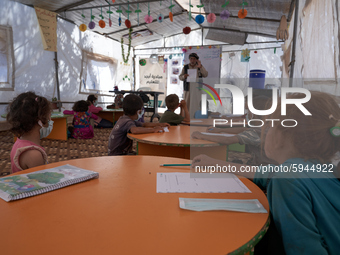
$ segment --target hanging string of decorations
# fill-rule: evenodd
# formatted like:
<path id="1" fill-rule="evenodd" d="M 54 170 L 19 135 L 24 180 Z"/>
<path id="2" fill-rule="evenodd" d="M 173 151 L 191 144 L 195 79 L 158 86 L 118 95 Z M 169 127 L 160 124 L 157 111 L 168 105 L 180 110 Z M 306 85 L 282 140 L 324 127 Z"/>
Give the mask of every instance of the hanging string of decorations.
<path id="1" fill-rule="evenodd" d="M 219 15 L 222 20 L 225 20 L 229 18 L 231 14 L 229 10 L 226 8 L 230 1 L 226 0 L 222 6 L 223 11 Z M 200 4 L 195 6 L 199 9 L 199 14 L 195 18 L 196 24 L 201 24 L 205 21 L 205 17 L 202 14 L 201 8 L 204 7 L 201 0 L 200 0 Z M 249 5 L 245 0 L 242 0 L 241 6 L 242 6 L 238 13 L 238 18 L 243 19 L 247 16 L 247 11 L 244 7 Z M 129 0 L 128 3 L 128 9 L 125 11 L 127 15 L 127 19 L 125 20 L 125 24 L 127 28 L 131 28 L 130 13 L 133 13 L 130 9 Z M 148 2 L 148 14 L 144 18 L 145 22 L 148 24 L 154 20 L 150 14 L 150 2 Z M 206 19 L 208 23 L 212 23 L 216 21 L 216 14 L 212 13 L 206 15 Z M 104 20 L 103 11 L 101 6 L 101 14 L 98 16 L 102 19 L 98 22 L 99 27 L 105 28 L 106 24 Z M 170 5 L 168 8 L 170 9 L 169 16 L 169 20 L 173 23 L 173 16 L 172 9 L 176 5 L 170 0 Z M 88 26 L 89 29 L 95 29 L 95 22 L 92 20 L 96 17 L 92 13 L 92 8 L 91 11 L 91 20 Z M 137 9 L 133 12 L 137 14 L 137 19 L 138 27 L 140 24 L 139 17 L 142 11 L 139 7 L 139 3 L 137 3 Z M 119 9 L 115 12 L 119 14 L 118 23 L 121 27 L 122 20 L 121 15 L 123 12 L 119 4 Z M 192 18 L 192 8 L 195 7 L 191 4 L 191 0 L 189 0 L 189 11 L 188 13 L 189 19 L 190 22 Z M 112 26 L 111 14 L 114 14 L 111 10 L 111 5 L 109 5 L 109 10 L 105 13 L 109 14 L 109 26 Z M 78 26 L 81 32 L 87 31 L 87 27 L 84 23 Z M 157 22 L 161 22 L 165 19 L 161 12 L 157 17 Z M 187 26 L 183 31 L 183 33 L 187 34 L 191 33 Z M 81 16 L 85 19 L 83 11 Z M 162 4 L 162 0 L 160 2 L 160 7 Z M 111 1 L 115 4 L 115 0 Z"/>
<path id="2" fill-rule="evenodd" d="M 122 36 L 121 40 L 121 46 L 122 56 L 124 63 L 127 63 L 129 59 L 131 46 L 131 34 L 133 30 L 130 26 L 129 31 L 129 36 L 128 41 L 129 39 L 128 48 L 128 52 L 126 57 L 125 58 L 124 47 L 124 40 Z"/>

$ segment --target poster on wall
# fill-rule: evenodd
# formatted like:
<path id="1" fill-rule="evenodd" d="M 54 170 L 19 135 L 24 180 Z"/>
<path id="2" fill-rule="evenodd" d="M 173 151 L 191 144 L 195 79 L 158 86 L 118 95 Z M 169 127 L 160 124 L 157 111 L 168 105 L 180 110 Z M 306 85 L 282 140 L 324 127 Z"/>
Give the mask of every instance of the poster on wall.
<path id="1" fill-rule="evenodd" d="M 58 15 L 54 12 L 52 12 L 36 7 L 35 8 L 35 9 L 39 25 L 39 28 L 43 44 L 44 51 L 45 50 L 57 52 L 57 24 L 56 15 Z"/>
<path id="2" fill-rule="evenodd" d="M 158 61 L 153 63 L 153 62 L 146 58 L 146 62 L 145 66 L 139 65 L 139 72 L 140 82 L 139 80 L 140 87 L 138 88 L 142 89 L 145 88 L 145 90 L 158 91 L 166 93 L 167 73 L 165 68 L 164 68 L 167 63 L 166 59 L 163 64 L 159 64 L 159 62 Z M 160 95 L 158 100 L 164 100 L 164 95 Z"/>

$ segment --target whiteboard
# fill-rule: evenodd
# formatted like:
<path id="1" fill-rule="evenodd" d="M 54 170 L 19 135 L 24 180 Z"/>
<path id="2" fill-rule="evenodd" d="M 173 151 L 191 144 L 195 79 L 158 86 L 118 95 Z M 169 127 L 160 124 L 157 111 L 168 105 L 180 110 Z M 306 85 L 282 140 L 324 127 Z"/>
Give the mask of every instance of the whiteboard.
<path id="1" fill-rule="evenodd" d="M 192 53 L 196 53 L 199 57 L 199 59 L 204 68 L 208 71 L 208 79 L 214 79 L 219 80 L 220 76 L 221 56 L 221 48 L 202 48 L 197 49 L 196 47 L 192 47 L 192 49 L 187 49 L 187 51 L 185 54 L 184 60 L 184 64 L 188 64 L 190 63 L 189 59 L 189 55 Z M 205 81 L 205 79 L 202 80 Z"/>

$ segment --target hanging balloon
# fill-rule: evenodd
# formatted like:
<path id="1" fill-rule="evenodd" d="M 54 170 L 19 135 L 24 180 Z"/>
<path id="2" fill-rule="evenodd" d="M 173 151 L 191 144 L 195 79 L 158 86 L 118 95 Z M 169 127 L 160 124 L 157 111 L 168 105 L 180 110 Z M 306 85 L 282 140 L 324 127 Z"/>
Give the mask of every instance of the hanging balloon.
<path id="1" fill-rule="evenodd" d="M 195 18 L 196 23 L 198 24 L 202 24 L 204 21 L 204 16 L 200 14 L 201 15 L 197 15 Z"/>
<path id="2" fill-rule="evenodd" d="M 83 32 L 87 30 L 87 26 L 85 24 L 81 24 L 79 27 L 80 31 Z"/>
<path id="3" fill-rule="evenodd" d="M 208 23 L 212 23 L 215 22 L 216 18 L 216 15 L 214 13 L 210 13 L 207 17 L 207 21 Z"/>
<path id="4" fill-rule="evenodd" d="M 230 12 L 227 10 L 225 10 L 221 12 L 220 17 L 222 20 L 225 20 L 229 18 L 230 16 Z"/>
<path id="5" fill-rule="evenodd" d="M 150 23 L 154 20 L 153 19 L 151 15 L 146 15 L 144 18 L 145 22 L 149 24 Z"/>
<path id="6" fill-rule="evenodd" d="M 157 19 L 159 23 L 163 22 L 164 17 L 163 16 L 162 14 L 159 14 Z"/>
<path id="7" fill-rule="evenodd" d="M 90 29 L 94 29 L 95 27 L 95 23 L 92 21 L 91 21 L 88 26 Z"/>
<path id="8" fill-rule="evenodd" d="M 112 25 L 112 21 L 113 20 L 109 19 L 109 24 L 110 28 Z"/>
<path id="9" fill-rule="evenodd" d="M 173 13 L 171 12 L 169 12 L 169 18 L 172 23 L 173 21 Z"/>
<path id="10" fill-rule="evenodd" d="M 146 64 L 146 60 L 145 59 L 141 59 L 139 62 L 139 63 L 141 66 L 145 66 Z"/>
<path id="11" fill-rule="evenodd" d="M 190 27 L 187 27 L 183 28 L 183 33 L 185 34 L 189 34 L 191 32 L 191 28 Z"/>
<path id="12" fill-rule="evenodd" d="M 247 10 L 245 9 L 240 9 L 238 13 L 238 17 L 241 19 L 245 18 L 247 15 Z"/>
<path id="13" fill-rule="evenodd" d="M 105 28 L 106 25 L 104 21 L 102 20 L 101 19 L 98 23 L 101 28 Z"/>
<path id="14" fill-rule="evenodd" d="M 127 19 L 126 21 L 125 19 L 125 24 L 127 28 L 130 28 L 131 26 L 131 22 Z"/>

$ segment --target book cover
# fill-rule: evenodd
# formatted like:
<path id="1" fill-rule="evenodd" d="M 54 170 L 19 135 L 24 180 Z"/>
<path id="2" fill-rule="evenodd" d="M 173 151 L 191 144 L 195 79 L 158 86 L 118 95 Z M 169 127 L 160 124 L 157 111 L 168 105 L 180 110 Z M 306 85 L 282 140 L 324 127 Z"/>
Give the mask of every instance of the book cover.
<path id="1" fill-rule="evenodd" d="M 80 182 L 99 177 L 99 173 L 83 169 L 82 169 L 68 164 L 65 165 L 49 169 L 37 171 L 31 173 L 23 174 L 0 178 L 0 197 L 6 201 L 10 201 L 32 196 L 44 193 Z"/>

